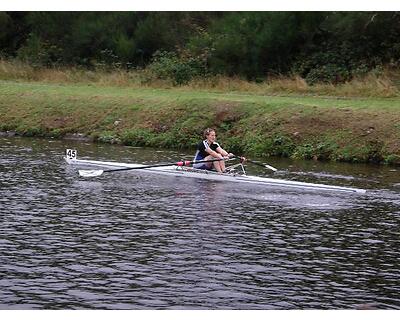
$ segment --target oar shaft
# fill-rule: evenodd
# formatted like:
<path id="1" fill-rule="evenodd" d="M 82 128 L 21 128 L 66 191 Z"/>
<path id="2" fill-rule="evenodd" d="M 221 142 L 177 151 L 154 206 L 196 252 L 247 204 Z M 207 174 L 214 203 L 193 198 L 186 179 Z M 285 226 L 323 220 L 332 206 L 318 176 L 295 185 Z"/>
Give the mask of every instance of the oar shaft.
<path id="1" fill-rule="evenodd" d="M 230 159 L 212 159 L 210 160 L 204 160 L 186 161 L 182 161 L 171 163 L 160 164 L 154 165 L 150 165 L 134 167 L 128 167 L 115 169 L 103 170 L 103 172 L 109 172 L 124 171 L 138 169 L 145 169 L 158 167 L 175 166 L 188 166 L 199 163 L 207 163 L 219 161 L 228 160 Z"/>
<path id="2" fill-rule="evenodd" d="M 253 164 L 256 165 L 263 167 L 265 167 L 265 165 L 261 163 L 247 159 L 246 161 L 248 161 L 248 162 Z"/>
<path id="3" fill-rule="evenodd" d="M 278 171 L 278 169 L 277 169 L 272 166 L 265 164 L 254 161 L 251 160 L 241 156 L 234 156 L 241 159 L 245 159 L 245 161 L 251 163 L 255 165 L 261 166 L 261 167 L 269 169 L 273 171 Z"/>

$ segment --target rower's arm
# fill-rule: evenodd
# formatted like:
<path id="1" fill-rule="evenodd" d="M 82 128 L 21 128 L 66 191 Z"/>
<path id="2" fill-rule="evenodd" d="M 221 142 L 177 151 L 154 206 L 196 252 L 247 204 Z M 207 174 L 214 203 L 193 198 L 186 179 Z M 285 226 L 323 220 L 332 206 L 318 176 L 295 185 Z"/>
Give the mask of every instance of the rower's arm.
<path id="1" fill-rule="evenodd" d="M 223 156 L 223 155 L 211 149 L 212 148 L 207 148 L 206 151 L 209 154 L 213 157 L 216 158 L 221 158 L 221 155 Z M 217 148 L 217 150 L 219 149 L 223 149 L 221 148 Z"/>
<path id="2" fill-rule="evenodd" d="M 219 146 L 216 150 L 218 153 L 225 157 L 232 155 L 230 154 L 222 148 L 220 147 Z"/>

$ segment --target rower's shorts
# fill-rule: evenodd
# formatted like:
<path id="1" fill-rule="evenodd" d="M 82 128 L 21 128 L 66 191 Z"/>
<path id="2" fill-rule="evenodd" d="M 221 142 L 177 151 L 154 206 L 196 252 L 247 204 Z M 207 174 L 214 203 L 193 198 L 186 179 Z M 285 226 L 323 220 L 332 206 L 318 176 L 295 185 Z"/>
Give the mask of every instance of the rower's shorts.
<path id="1" fill-rule="evenodd" d="M 193 168 L 197 169 L 206 170 L 210 170 L 211 168 L 210 166 L 205 163 L 196 163 L 198 164 L 194 164 L 193 167 Z"/>
<path id="2" fill-rule="evenodd" d="M 193 168 L 197 169 L 206 170 L 212 170 L 213 167 L 211 162 L 205 163 L 204 162 L 202 163 L 193 164 Z M 201 159 L 202 158 L 198 159 L 195 159 L 195 161 L 203 161 L 206 159 Z"/>

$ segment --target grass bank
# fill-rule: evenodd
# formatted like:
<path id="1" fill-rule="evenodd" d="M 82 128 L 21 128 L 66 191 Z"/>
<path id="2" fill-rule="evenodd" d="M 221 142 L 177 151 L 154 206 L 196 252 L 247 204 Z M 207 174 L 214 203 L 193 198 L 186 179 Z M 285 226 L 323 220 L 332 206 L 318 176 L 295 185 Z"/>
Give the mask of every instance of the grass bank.
<path id="1" fill-rule="evenodd" d="M 205 127 L 215 127 L 218 132 L 218 138 L 226 148 L 234 152 L 254 156 L 279 156 L 303 159 L 400 164 L 400 98 L 394 95 L 390 98 L 313 96 L 296 94 L 274 95 L 261 94 L 255 91 L 237 91 L 224 93 L 219 90 L 202 90 L 186 87 L 182 88 L 162 89 L 139 86 L 112 86 L 92 82 L 80 83 L 42 81 L 0 80 L 0 131 L 13 131 L 22 136 L 40 136 L 60 138 L 72 133 L 81 133 L 94 141 L 139 146 L 193 149 Z"/>
<path id="2" fill-rule="evenodd" d="M 298 75 L 287 77 L 279 76 L 257 83 L 238 78 L 217 76 L 195 79 L 179 88 L 190 91 L 197 90 L 218 92 L 222 93 L 231 92 L 265 95 L 277 95 L 288 94 L 322 96 L 347 97 L 400 97 L 400 70 L 389 67 L 380 70 L 376 70 L 355 78 L 348 82 L 340 84 L 322 84 L 308 85 L 306 81 Z M 60 67 L 54 68 L 36 67 L 17 60 L 5 60 L 0 58 L 0 80 L 9 80 L 13 81 L 73 84 L 90 84 L 98 86 L 117 87 L 168 89 L 174 88 L 173 80 L 160 80 L 149 70 L 133 70 L 129 71 L 118 69 L 103 69 L 91 70 L 74 67 Z"/>

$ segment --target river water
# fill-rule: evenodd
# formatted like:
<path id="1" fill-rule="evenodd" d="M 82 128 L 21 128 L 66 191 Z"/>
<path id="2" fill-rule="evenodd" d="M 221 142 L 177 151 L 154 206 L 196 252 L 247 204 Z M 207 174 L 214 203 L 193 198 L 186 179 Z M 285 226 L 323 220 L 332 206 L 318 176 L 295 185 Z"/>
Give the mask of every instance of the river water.
<path id="1" fill-rule="evenodd" d="M 361 308 L 400 309 L 400 169 L 386 166 L 335 164 L 270 159 L 270 164 L 281 169 L 274 177 L 369 189 L 365 195 L 275 189 L 177 177 L 146 175 L 131 171 L 105 174 L 96 178 L 82 178 L 62 160 L 65 148 L 76 148 L 80 158 L 146 163 L 168 162 L 191 158 L 190 152 L 164 151 L 68 141 L 12 138 L 0 138 L 0 309 L 318 309 L 356 309 Z M 261 168 L 248 165 L 249 174 L 273 176 Z"/>

